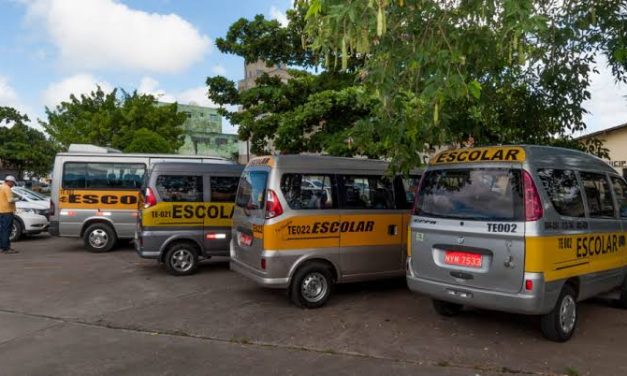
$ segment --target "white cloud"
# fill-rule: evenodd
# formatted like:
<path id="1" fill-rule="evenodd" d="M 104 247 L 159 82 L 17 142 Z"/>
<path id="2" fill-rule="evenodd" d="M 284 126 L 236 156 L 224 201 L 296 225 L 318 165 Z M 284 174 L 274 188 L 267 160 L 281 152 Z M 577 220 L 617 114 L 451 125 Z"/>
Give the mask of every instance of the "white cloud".
<path id="1" fill-rule="evenodd" d="M 0 106 L 16 107 L 19 103 L 19 99 L 17 93 L 14 88 L 10 85 L 8 80 L 6 77 L 0 76 Z"/>
<path id="2" fill-rule="evenodd" d="M 222 75 L 222 76 L 226 75 L 227 72 L 225 67 L 222 65 L 220 64 L 216 64 L 218 65 L 215 65 L 211 68 L 212 72 L 216 75 Z"/>
<path id="3" fill-rule="evenodd" d="M 149 94 L 155 96 L 159 101 L 171 103 L 176 101 L 175 97 L 167 93 L 163 89 L 159 88 L 159 82 L 151 77 L 143 77 L 140 82 L 137 91 L 142 94 Z"/>
<path id="4" fill-rule="evenodd" d="M 155 79 L 151 77 L 143 77 L 137 89 L 139 93 L 146 94 L 150 94 L 158 98 L 159 101 L 170 103 L 177 102 L 183 104 L 192 104 L 209 107 L 217 107 L 216 104 L 209 100 L 207 93 L 207 87 L 205 86 L 194 87 L 181 92 L 174 93 L 170 93 L 160 87 L 160 83 Z"/>
<path id="5" fill-rule="evenodd" d="M 27 115 L 31 121 L 30 124 L 35 126 L 37 129 L 37 126 L 34 121 L 36 117 L 31 107 L 23 102 L 15 89 L 11 85 L 8 78 L 0 75 L 0 106 L 5 106 L 14 108 L 23 114 Z"/>
<path id="6" fill-rule="evenodd" d="M 129 69 L 167 73 L 178 72 L 201 60 L 210 49 L 211 41 L 206 35 L 202 35 L 191 23 L 174 14 L 157 14 L 132 9 L 117 0 L 27 0 L 28 16 L 31 25 L 43 25 L 53 44 L 58 48 L 61 62 L 65 67 L 85 69 Z"/>
<path id="7" fill-rule="evenodd" d="M 591 92 L 591 99 L 584 103 L 583 107 L 591 113 L 583 118 L 588 128 L 585 133 L 589 133 L 623 124 L 627 121 L 627 84 L 615 84 L 611 71 L 607 66 L 605 60 L 600 60 L 597 67 L 600 73 L 593 76 L 589 91 Z"/>
<path id="8" fill-rule="evenodd" d="M 288 20 L 286 13 L 275 6 L 271 6 L 270 11 L 270 15 L 272 19 L 276 19 L 283 27 L 287 26 L 289 21 Z"/>
<path id="9" fill-rule="evenodd" d="M 88 94 L 91 92 L 96 90 L 98 85 L 101 87 L 104 92 L 110 92 L 113 90 L 113 86 L 107 82 L 96 78 L 90 74 L 80 73 L 69 77 L 58 82 L 52 83 L 46 88 L 42 94 L 42 100 L 45 105 L 52 108 L 61 103 L 60 102 L 69 100 L 71 93 L 78 97 L 82 94 Z"/>

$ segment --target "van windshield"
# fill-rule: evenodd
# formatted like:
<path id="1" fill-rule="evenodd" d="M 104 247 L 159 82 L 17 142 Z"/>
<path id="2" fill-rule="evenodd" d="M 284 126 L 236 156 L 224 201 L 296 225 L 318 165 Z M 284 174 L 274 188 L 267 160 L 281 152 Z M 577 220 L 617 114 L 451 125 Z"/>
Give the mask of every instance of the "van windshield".
<path id="1" fill-rule="evenodd" d="M 418 200 L 415 210 L 415 215 L 434 217 L 475 220 L 510 221 L 524 221 L 524 212 L 521 174 L 519 170 L 500 168 L 479 168 L 469 169 L 448 169 L 427 171 L 418 193 Z"/>
<path id="2" fill-rule="evenodd" d="M 240 179 L 236 200 L 236 205 L 249 210 L 264 209 L 268 172 L 264 171 L 244 171 Z"/>

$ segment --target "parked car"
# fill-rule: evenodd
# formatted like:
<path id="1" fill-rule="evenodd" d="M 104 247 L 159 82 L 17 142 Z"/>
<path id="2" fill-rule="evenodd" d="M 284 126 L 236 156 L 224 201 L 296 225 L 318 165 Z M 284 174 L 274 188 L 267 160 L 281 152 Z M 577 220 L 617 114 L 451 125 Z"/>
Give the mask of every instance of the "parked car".
<path id="1" fill-rule="evenodd" d="M 49 222 L 50 199 L 25 188 L 16 186 L 12 189 L 14 194 L 19 200 L 16 204 L 16 215 L 13 224 L 10 237 L 11 241 L 17 241 L 24 235 L 34 235 L 48 230 Z"/>

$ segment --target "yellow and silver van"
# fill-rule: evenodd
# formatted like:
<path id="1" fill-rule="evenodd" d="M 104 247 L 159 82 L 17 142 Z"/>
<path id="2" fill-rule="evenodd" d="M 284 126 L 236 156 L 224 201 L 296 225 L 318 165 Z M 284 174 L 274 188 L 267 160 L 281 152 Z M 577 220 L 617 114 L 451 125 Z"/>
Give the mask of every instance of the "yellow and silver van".
<path id="1" fill-rule="evenodd" d="M 574 332 L 577 321 L 577 301 L 613 291 L 621 306 L 627 306 L 625 231 L 627 227 L 627 187 L 623 179 L 602 160 L 579 151 L 544 146 L 501 146 L 443 151 L 433 158 L 422 179 L 410 225 L 407 279 L 410 289 L 433 297 L 435 311 L 446 316 L 459 313 L 464 305 L 524 314 L 541 315 L 541 330 L 547 338 L 556 341 L 567 341 Z"/>
<path id="2" fill-rule="evenodd" d="M 155 259 L 164 264 L 169 272 L 174 275 L 188 275 L 194 273 L 200 260 L 216 256 L 229 256 L 229 245 L 231 237 L 231 221 L 237 187 L 243 166 L 232 164 L 158 163 L 153 166 L 146 180 L 146 187 L 136 233 L 135 245 L 137 253 L 144 258 Z"/>
<path id="3" fill-rule="evenodd" d="M 340 283 L 404 275 L 408 221 L 419 171 L 414 171 L 410 178 L 390 177 L 385 174 L 389 164 L 382 161 L 307 155 L 282 155 L 270 157 L 262 157 L 251 160 L 245 169 L 240 180 L 233 220 L 233 237 L 231 243 L 231 269 L 250 278 L 262 286 L 288 289 L 290 298 L 296 305 L 311 308 L 321 307 L 327 300 L 335 283 Z"/>
<path id="4" fill-rule="evenodd" d="M 92 252 L 105 252 L 111 250 L 119 239 L 133 239 L 137 220 L 140 189 L 144 181 L 146 172 L 155 163 L 170 161 L 233 164 L 232 162 L 220 157 L 148 154 L 126 154 L 114 149 L 82 144 L 72 144 L 67 152 L 57 153 L 54 164 L 51 197 L 50 234 L 55 236 L 83 238 L 86 249 Z"/>

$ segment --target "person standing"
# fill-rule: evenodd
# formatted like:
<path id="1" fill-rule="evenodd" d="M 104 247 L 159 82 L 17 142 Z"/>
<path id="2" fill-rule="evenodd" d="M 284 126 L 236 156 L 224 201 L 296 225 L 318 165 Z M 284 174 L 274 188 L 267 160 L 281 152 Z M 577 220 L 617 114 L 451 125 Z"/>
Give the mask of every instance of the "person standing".
<path id="1" fill-rule="evenodd" d="M 15 203 L 18 199 L 13 197 L 12 188 L 16 183 L 15 177 L 9 175 L 4 178 L 4 183 L 0 188 L 0 253 L 6 254 L 18 252 L 10 248 L 10 236 L 16 208 Z"/>

